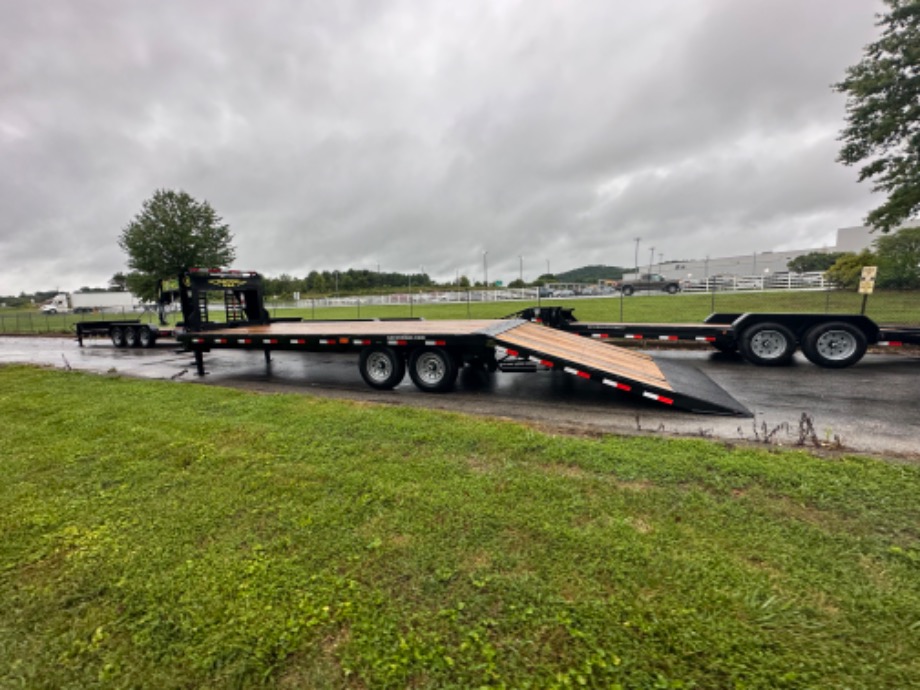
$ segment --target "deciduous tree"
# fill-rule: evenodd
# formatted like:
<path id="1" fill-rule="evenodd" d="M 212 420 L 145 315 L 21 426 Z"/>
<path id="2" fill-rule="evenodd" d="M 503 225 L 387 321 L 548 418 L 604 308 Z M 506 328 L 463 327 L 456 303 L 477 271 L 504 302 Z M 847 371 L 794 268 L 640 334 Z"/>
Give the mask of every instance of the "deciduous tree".
<path id="1" fill-rule="evenodd" d="M 140 297 L 151 299 L 155 296 L 156 280 L 177 275 L 182 269 L 195 266 L 224 267 L 230 265 L 236 257 L 230 230 L 207 201 L 199 202 L 183 191 L 157 190 L 152 197 L 144 202 L 142 209 L 123 230 L 119 239 L 119 246 L 128 254 L 128 265 L 133 271 L 127 277 L 129 287 Z"/>
<path id="2" fill-rule="evenodd" d="M 868 214 L 866 223 L 887 233 L 915 216 L 920 210 L 920 0 L 885 0 L 889 12 L 878 15 L 878 24 L 883 30 L 881 38 L 866 47 L 862 61 L 848 69 L 844 80 L 834 86 L 835 90 L 847 95 L 847 124 L 841 135 L 843 145 L 838 159 L 846 165 L 863 164 L 859 171 L 859 181 L 869 180 L 873 181 L 873 191 L 885 192 L 887 200 Z"/>

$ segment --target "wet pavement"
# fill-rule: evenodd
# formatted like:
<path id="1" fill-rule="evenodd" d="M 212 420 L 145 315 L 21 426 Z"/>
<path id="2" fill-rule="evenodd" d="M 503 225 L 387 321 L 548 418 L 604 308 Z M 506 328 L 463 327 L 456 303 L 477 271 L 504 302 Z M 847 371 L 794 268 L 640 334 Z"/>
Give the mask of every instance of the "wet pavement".
<path id="1" fill-rule="evenodd" d="M 870 354 L 856 366 L 842 370 L 828 370 L 811 365 L 799 354 L 791 367 L 761 368 L 705 350 L 657 351 L 654 357 L 695 366 L 755 414 L 753 419 L 701 415 L 674 410 L 612 391 L 607 387 L 556 372 L 482 374 L 464 369 L 453 394 L 420 393 L 407 378 L 396 390 L 383 392 L 368 388 L 359 375 L 356 355 L 274 353 L 268 370 L 261 352 L 219 351 L 204 355 L 208 374 L 203 381 L 196 376 L 192 355 L 178 351 L 176 344 L 162 343 L 152 350 L 117 350 L 105 340 L 88 341 L 82 349 L 72 339 L 0 337 L 0 363 L 23 362 L 92 372 L 243 388 L 267 392 L 306 393 L 325 397 L 424 407 L 519 420 L 539 425 L 551 431 L 583 433 L 644 433 L 702 437 L 786 446 L 820 446 L 920 461 L 920 408 L 917 391 L 920 380 L 920 356 L 916 351 L 899 354 Z"/>

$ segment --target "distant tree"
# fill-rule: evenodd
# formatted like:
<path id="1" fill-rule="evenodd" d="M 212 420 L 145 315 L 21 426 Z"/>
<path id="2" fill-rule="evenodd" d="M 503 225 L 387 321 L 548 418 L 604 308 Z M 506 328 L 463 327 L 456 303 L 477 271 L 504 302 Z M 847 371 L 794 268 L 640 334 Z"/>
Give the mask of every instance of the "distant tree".
<path id="1" fill-rule="evenodd" d="M 509 288 L 517 289 L 526 287 L 526 283 L 522 279 L 518 278 L 510 282 L 508 285 Z"/>
<path id="2" fill-rule="evenodd" d="M 469 288 L 471 284 L 469 278 L 465 275 L 459 277 L 458 286 L 462 288 Z"/>
<path id="3" fill-rule="evenodd" d="M 109 290 L 123 291 L 127 290 L 127 276 L 122 272 L 116 272 L 109 281 L 108 286 Z"/>
<path id="4" fill-rule="evenodd" d="M 156 297 L 156 280 L 177 275 L 182 269 L 195 266 L 222 267 L 230 265 L 236 257 L 229 226 L 223 222 L 208 202 L 199 202 L 183 191 L 156 190 L 152 197 L 144 202 L 141 212 L 122 230 L 118 245 L 128 254 L 128 265 L 133 271 L 125 280 L 132 291 L 140 297 L 150 299 Z"/>
<path id="5" fill-rule="evenodd" d="M 865 47 L 863 61 L 847 70 L 845 79 L 833 87 L 847 96 L 847 124 L 841 134 L 843 144 L 838 159 L 846 165 L 866 163 L 859 171 L 859 182 L 870 179 L 874 182 L 873 190 L 887 193 L 887 200 L 867 215 L 866 223 L 887 233 L 920 212 L 920 47 L 920 0 L 884 0 L 889 9 L 887 13 L 878 15 L 877 25 L 884 28 L 881 39 Z"/>
<path id="6" fill-rule="evenodd" d="M 878 287 L 888 288 L 907 289 L 920 287 L 920 226 L 911 228 L 903 228 L 894 234 L 877 238 L 875 242 L 879 268 L 877 282 Z"/>
<path id="7" fill-rule="evenodd" d="M 825 271 L 835 264 L 837 260 L 843 256 L 845 252 L 812 252 L 796 257 L 788 263 L 788 269 L 793 272 L 799 273 Z"/>
<path id="8" fill-rule="evenodd" d="M 878 256 L 870 250 L 866 249 L 858 254 L 850 252 L 843 254 L 826 272 L 826 278 L 833 284 L 841 288 L 854 288 L 858 286 L 862 268 L 878 264 Z"/>

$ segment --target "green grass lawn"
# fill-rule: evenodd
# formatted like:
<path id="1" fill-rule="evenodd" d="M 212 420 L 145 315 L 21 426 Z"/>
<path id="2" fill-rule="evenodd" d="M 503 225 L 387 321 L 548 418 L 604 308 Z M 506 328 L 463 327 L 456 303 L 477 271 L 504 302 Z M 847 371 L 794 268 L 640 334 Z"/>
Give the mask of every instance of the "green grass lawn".
<path id="1" fill-rule="evenodd" d="M 801 312 L 860 313 L 863 297 L 852 291 L 777 291 L 765 292 L 664 295 L 639 295 L 628 298 L 617 297 L 550 300 L 543 300 L 540 304 L 575 307 L 575 316 L 582 321 L 666 323 L 700 322 L 713 312 Z M 307 307 L 299 309 L 276 308 L 269 304 L 270 313 L 277 317 L 300 317 L 306 319 L 413 318 L 440 319 L 500 318 L 530 306 L 537 306 L 536 302 L 501 301 L 482 303 L 375 305 L 360 304 L 344 307 Z M 73 332 L 76 321 L 120 318 L 120 315 L 43 315 L 33 311 L 8 310 L 0 310 L 0 334 L 60 333 Z M 869 297 L 866 314 L 881 324 L 920 324 L 920 292 L 886 291 L 877 293 Z M 156 323 L 153 313 L 129 314 L 125 318 L 139 318 L 149 323 Z M 214 308 L 212 318 L 219 320 L 224 312 Z"/>
<path id="2" fill-rule="evenodd" d="M 0 660 L 0 687 L 53 688 L 611 688 L 908 688 L 920 683 L 920 468 L 855 457 L 816 458 L 804 452 L 741 448 L 704 441 L 609 437 L 590 439 L 548 435 L 521 425 L 412 409 L 322 400 L 300 395 L 265 395 L 187 384 L 141 381 L 10 366 L 0 368 Z"/>

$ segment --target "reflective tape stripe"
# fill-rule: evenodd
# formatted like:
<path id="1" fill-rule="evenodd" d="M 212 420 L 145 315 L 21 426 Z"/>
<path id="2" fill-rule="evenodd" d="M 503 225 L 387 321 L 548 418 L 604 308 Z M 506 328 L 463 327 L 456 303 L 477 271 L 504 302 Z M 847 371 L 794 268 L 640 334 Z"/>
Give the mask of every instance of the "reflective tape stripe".
<path id="1" fill-rule="evenodd" d="M 237 343 L 240 344 L 251 344 L 251 340 L 249 339 L 237 339 Z"/>
<path id="2" fill-rule="evenodd" d="M 388 345 L 395 346 L 406 346 L 408 341 L 404 340 L 388 340 Z"/>
<path id="3" fill-rule="evenodd" d="M 660 340 L 670 341 L 674 341 L 678 340 L 678 336 L 674 335 L 659 335 L 658 338 Z"/>
<path id="4" fill-rule="evenodd" d="M 278 343 L 277 339 L 263 339 L 262 342 L 264 344 L 276 344 Z"/>
<path id="5" fill-rule="evenodd" d="M 564 367 L 564 371 L 567 373 L 572 374 L 581 378 L 590 379 L 590 374 L 570 367 Z"/>
<path id="6" fill-rule="evenodd" d="M 697 341 L 709 342 L 713 342 L 717 339 L 716 338 L 712 336 L 699 336 L 695 337 L 696 342 Z"/>
<path id="7" fill-rule="evenodd" d="M 903 346 L 903 343 L 899 341 L 881 341 L 877 343 L 879 346 L 898 347 Z"/>
<path id="8" fill-rule="evenodd" d="M 609 334 L 605 333 L 598 333 L 596 334 L 592 334 L 591 338 L 592 337 L 598 339 L 605 339 L 610 337 Z"/>
<path id="9" fill-rule="evenodd" d="M 641 334 L 626 334 L 624 337 L 627 339 L 643 339 L 644 336 Z"/>
<path id="10" fill-rule="evenodd" d="M 291 339 L 289 343 L 299 345 L 303 345 L 305 344 L 305 340 L 301 339 Z"/>
<path id="11" fill-rule="evenodd" d="M 514 357 L 518 357 L 520 353 L 518 351 L 510 349 L 507 349 L 506 351 L 508 355 Z"/>
<path id="12" fill-rule="evenodd" d="M 433 346 L 442 346 L 446 345 L 446 341 L 442 340 L 426 340 L 424 345 Z"/>
<path id="13" fill-rule="evenodd" d="M 370 345 L 372 341 L 365 339 L 355 339 L 351 342 L 356 345 Z"/>
<path id="14" fill-rule="evenodd" d="M 223 338 L 218 338 L 214 340 L 215 344 L 225 344 L 227 343 L 227 339 Z"/>
<path id="15" fill-rule="evenodd" d="M 674 400 L 651 392 L 646 391 L 642 393 L 644 397 L 669 405 L 673 405 Z"/>
<path id="16" fill-rule="evenodd" d="M 613 387 L 620 390 L 627 391 L 632 391 L 632 386 L 610 379 L 604 378 L 602 381 L 603 384 Z"/>
<path id="17" fill-rule="evenodd" d="M 541 359 L 531 355 L 528 359 L 531 361 L 538 363 L 549 368 L 554 367 L 554 363 L 550 361 Z"/>

